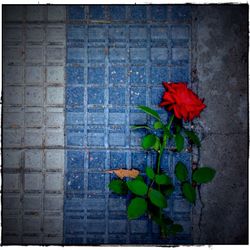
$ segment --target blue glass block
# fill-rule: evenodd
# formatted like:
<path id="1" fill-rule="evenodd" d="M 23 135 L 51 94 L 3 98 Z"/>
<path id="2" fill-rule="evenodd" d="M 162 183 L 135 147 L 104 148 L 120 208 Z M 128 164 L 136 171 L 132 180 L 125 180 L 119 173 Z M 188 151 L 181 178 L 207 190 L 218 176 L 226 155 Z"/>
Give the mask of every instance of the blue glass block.
<path id="1" fill-rule="evenodd" d="M 176 25 L 171 27 L 171 35 L 172 39 L 183 39 L 188 40 L 189 38 L 189 26 L 185 25 Z"/>
<path id="2" fill-rule="evenodd" d="M 130 48 L 130 60 L 133 62 L 145 62 L 147 59 L 147 54 L 148 56 L 147 49 L 145 48 Z"/>
<path id="3" fill-rule="evenodd" d="M 146 234 L 148 231 L 148 221 L 144 220 L 131 220 L 130 223 L 130 229 L 132 234 L 141 233 Z"/>
<path id="4" fill-rule="evenodd" d="M 160 85 L 164 80 L 165 82 L 169 81 L 168 72 L 168 68 L 167 66 L 163 66 L 159 67 L 153 66 L 151 69 L 151 82 L 154 84 Z"/>
<path id="5" fill-rule="evenodd" d="M 84 174 L 82 173 L 77 173 L 73 172 L 75 173 L 68 173 L 66 176 L 66 190 L 69 191 L 83 191 L 84 185 Z"/>
<path id="6" fill-rule="evenodd" d="M 168 60 L 168 53 L 169 53 L 167 48 L 160 48 L 154 47 L 156 48 L 151 48 L 151 60 L 157 62 L 155 61 L 160 62 L 167 62 Z"/>
<path id="7" fill-rule="evenodd" d="M 70 40 L 83 40 L 85 37 L 85 31 L 84 33 L 85 27 L 82 25 L 69 25 L 67 29 L 67 39 Z"/>
<path id="8" fill-rule="evenodd" d="M 133 25 L 131 25 L 129 31 L 130 32 L 129 36 L 131 40 L 146 40 L 147 38 L 147 28 L 143 26 Z"/>
<path id="9" fill-rule="evenodd" d="M 88 118 L 88 124 L 94 125 L 95 124 L 105 124 L 105 117 L 104 110 L 102 109 L 89 109 L 88 112 L 87 116 Z"/>
<path id="10" fill-rule="evenodd" d="M 138 87 L 131 87 L 130 94 L 130 104 L 133 105 L 145 105 L 146 103 L 146 88 Z"/>
<path id="11" fill-rule="evenodd" d="M 72 212 L 72 210 L 82 210 L 84 209 L 84 205 L 85 205 L 83 201 L 83 199 L 79 198 L 72 197 L 72 195 L 68 196 L 67 196 L 64 202 L 64 207 L 67 212 Z M 68 219 L 67 217 L 67 221 L 71 221 Z"/>
<path id="12" fill-rule="evenodd" d="M 105 58 L 105 48 L 89 48 L 88 51 L 88 58 L 90 62 L 104 62 Z"/>
<path id="13" fill-rule="evenodd" d="M 91 41 L 104 41 L 105 39 L 105 27 L 103 27 L 100 25 L 98 26 L 90 26 L 88 29 L 88 40 Z"/>
<path id="14" fill-rule="evenodd" d="M 126 61 L 127 57 L 127 52 L 126 48 L 110 48 L 109 51 L 109 55 L 110 61 L 115 62 L 122 62 Z"/>
<path id="15" fill-rule="evenodd" d="M 133 125 L 142 124 L 146 124 L 147 122 L 147 115 L 144 113 L 142 113 L 137 110 L 136 111 L 138 112 L 135 112 L 131 110 L 130 115 L 130 124 Z"/>
<path id="16" fill-rule="evenodd" d="M 118 126 L 118 124 L 123 125 L 121 124 L 125 125 L 126 121 L 125 113 L 120 112 L 119 114 L 119 112 L 115 112 L 109 111 L 109 124 L 115 124 L 113 125 L 117 124 Z"/>
<path id="17" fill-rule="evenodd" d="M 80 112 L 67 112 L 66 115 L 66 124 L 69 125 L 83 125 L 85 121 L 84 120 L 84 113 Z"/>
<path id="18" fill-rule="evenodd" d="M 104 134 L 102 132 L 98 132 L 92 131 L 93 132 L 88 132 L 87 138 L 88 144 L 88 146 L 100 146 L 98 147 L 104 146 Z"/>
<path id="19" fill-rule="evenodd" d="M 137 20 L 145 20 L 146 18 L 146 6 L 132 6 L 130 7 L 131 11 L 131 18 Z"/>
<path id="20" fill-rule="evenodd" d="M 83 63 L 84 61 L 84 48 L 68 48 L 67 51 L 67 60 L 68 64 L 69 62 L 74 63 Z"/>
<path id="21" fill-rule="evenodd" d="M 110 220 L 108 226 L 109 230 L 108 228 L 109 233 L 118 233 L 116 234 L 122 233 L 126 233 L 127 229 L 127 220 Z"/>
<path id="22" fill-rule="evenodd" d="M 131 157 L 131 168 L 135 168 L 140 170 L 144 172 L 145 172 L 145 169 L 147 165 L 147 153 L 141 152 L 132 152 Z"/>
<path id="23" fill-rule="evenodd" d="M 126 239 L 125 235 L 121 234 L 109 234 L 109 243 L 112 244 L 118 244 L 118 245 L 122 244 L 126 244 Z"/>
<path id="24" fill-rule="evenodd" d="M 167 6 L 163 5 L 152 5 L 151 8 L 151 18 L 154 20 L 160 21 L 168 19 L 167 18 Z"/>
<path id="25" fill-rule="evenodd" d="M 117 5 L 116 6 L 114 5 L 109 7 L 110 11 L 110 18 L 114 20 L 121 20 L 126 18 L 126 8 L 125 6 Z"/>
<path id="26" fill-rule="evenodd" d="M 85 243 L 85 239 L 82 237 L 69 237 L 65 236 L 64 243 L 67 245 L 81 245 Z M 66 226 L 65 226 L 66 228 L 68 227 Z"/>
<path id="27" fill-rule="evenodd" d="M 113 169 L 126 168 L 126 153 L 124 152 L 110 152 L 110 169 Z"/>
<path id="28" fill-rule="evenodd" d="M 187 48 L 172 48 L 172 59 L 173 63 L 180 61 L 183 62 L 188 62 L 189 58 L 189 49 Z"/>
<path id="29" fill-rule="evenodd" d="M 151 39 L 154 40 L 162 40 L 167 41 L 168 37 L 169 39 L 169 34 L 168 27 L 164 26 L 152 26 L 151 29 Z"/>
<path id="30" fill-rule="evenodd" d="M 68 19 L 71 20 L 75 20 L 84 19 L 84 7 L 80 6 L 69 6 L 67 7 L 68 13 Z"/>
<path id="31" fill-rule="evenodd" d="M 66 218 L 65 223 L 66 233 L 69 234 L 85 233 L 83 232 L 86 230 L 86 226 L 82 218 L 67 218 L 66 216 L 67 220 Z"/>
<path id="32" fill-rule="evenodd" d="M 124 27 L 110 27 L 109 30 L 109 39 L 111 42 L 114 41 L 125 41 L 127 36 L 127 29 Z"/>
<path id="33" fill-rule="evenodd" d="M 163 87 L 161 88 L 152 88 L 151 95 L 151 104 L 156 105 L 158 106 L 162 100 L 162 97 L 164 92 L 164 88 Z"/>
<path id="34" fill-rule="evenodd" d="M 82 151 L 68 151 L 67 154 L 67 167 L 68 171 L 75 169 L 83 169 L 84 167 L 84 152 Z"/>
<path id="35" fill-rule="evenodd" d="M 76 107 L 83 106 L 84 102 L 84 88 L 82 87 L 67 87 L 66 90 L 66 105 L 69 107 Z"/>
<path id="36" fill-rule="evenodd" d="M 115 87 L 117 88 L 109 88 L 109 103 L 115 105 L 125 105 L 125 88 L 121 88 Z"/>
<path id="37" fill-rule="evenodd" d="M 89 168 L 96 169 L 103 169 L 105 168 L 105 164 L 106 154 L 105 152 L 99 152 L 91 151 L 89 154 Z"/>
<path id="38" fill-rule="evenodd" d="M 185 66 L 176 67 L 172 68 L 171 73 L 170 81 L 177 82 L 189 82 L 189 66 L 187 65 L 183 65 Z"/>
<path id="39" fill-rule="evenodd" d="M 104 89 L 102 88 L 89 88 L 87 89 L 88 95 L 88 104 L 103 104 L 104 102 Z"/>
<path id="40" fill-rule="evenodd" d="M 126 73 L 127 71 L 125 67 L 110 67 L 109 78 L 110 76 L 110 83 L 115 84 L 121 84 L 126 83 Z"/>
<path id="41" fill-rule="evenodd" d="M 103 67 L 89 67 L 88 70 L 88 83 L 93 84 L 104 84 L 105 70 L 105 68 Z"/>
<path id="42" fill-rule="evenodd" d="M 67 131 L 67 145 L 70 146 L 83 146 L 84 144 L 84 129 L 76 128 L 68 128 Z"/>
<path id="43" fill-rule="evenodd" d="M 146 68 L 143 66 L 132 66 L 130 72 L 130 82 L 132 83 L 141 84 L 145 84 L 146 82 Z"/>
<path id="44" fill-rule="evenodd" d="M 126 135 L 123 133 L 114 133 L 110 132 L 109 135 L 109 145 L 112 146 L 125 146 L 125 141 Z"/>
<path id="45" fill-rule="evenodd" d="M 95 191 L 99 190 L 101 191 L 105 189 L 105 181 L 104 174 L 94 173 L 89 173 L 88 176 L 88 190 L 91 191 Z"/>
<path id="46" fill-rule="evenodd" d="M 187 20 L 191 19 L 191 6 L 185 5 L 176 5 L 172 7 L 171 16 L 172 20 Z"/>
<path id="47" fill-rule="evenodd" d="M 84 82 L 84 68 L 82 67 L 74 67 L 68 66 L 66 69 L 67 80 L 67 84 L 69 85 L 74 84 L 83 84 Z"/>
<path id="48" fill-rule="evenodd" d="M 90 6 L 89 9 L 89 18 L 91 19 L 98 20 L 103 19 L 105 18 L 104 7 L 104 6 L 97 5 L 95 6 Z"/>

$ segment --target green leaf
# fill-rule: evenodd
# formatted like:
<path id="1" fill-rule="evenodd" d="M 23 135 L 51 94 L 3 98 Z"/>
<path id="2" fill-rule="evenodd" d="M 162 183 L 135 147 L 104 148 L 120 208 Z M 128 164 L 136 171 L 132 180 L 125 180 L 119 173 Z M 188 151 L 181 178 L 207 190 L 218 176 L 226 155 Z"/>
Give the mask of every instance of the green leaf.
<path id="1" fill-rule="evenodd" d="M 155 174 L 153 168 L 149 167 L 146 167 L 145 172 L 146 170 L 146 174 L 150 179 L 154 179 Z"/>
<path id="2" fill-rule="evenodd" d="M 197 184 L 201 184 L 210 182 L 214 178 L 216 171 L 214 169 L 207 167 L 201 167 L 203 168 L 199 168 L 193 172 L 192 178 Z"/>
<path id="3" fill-rule="evenodd" d="M 132 130 L 141 129 L 146 129 L 151 130 L 149 129 L 151 128 L 146 125 L 134 125 L 130 127 Z"/>
<path id="4" fill-rule="evenodd" d="M 110 190 L 112 190 L 114 193 L 119 194 L 127 194 L 128 190 L 127 186 L 125 182 L 119 179 L 113 179 L 109 184 L 108 186 Z"/>
<path id="5" fill-rule="evenodd" d="M 142 196 L 147 194 L 148 188 L 146 184 L 142 181 L 138 180 L 129 180 L 131 181 L 127 181 L 127 185 L 130 191 L 135 194 L 138 195 Z"/>
<path id="6" fill-rule="evenodd" d="M 188 176 L 188 171 L 186 167 L 183 163 L 179 161 L 176 165 L 175 168 L 175 174 L 177 179 L 182 182 L 186 181 Z"/>
<path id="7" fill-rule="evenodd" d="M 176 234 L 183 231 L 183 227 L 179 224 L 172 224 L 170 227 L 169 233 L 173 235 L 177 235 Z"/>
<path id="8" fill-rule="evenodd" d="M 176 147 L 178 152 L 182 151 L 184 147 L 184 137 L 180 134 L 176 134 L 174 135 L 175 143 Z"/>
<path id="9" fill-rule="evenodd" d="M 181 126 L 180 125 L 176 125 L 175 127 L 176 131 L 176 134 L 179 134 L 181 130 Z"/>
<path id="10" fill-rule="evenodd" d="M 174 187 L 171 183 L 171 185 L 167 185 L 166 187 L 167 188 L 163 190 L 163 191 L 166 196 L 170 196 L 174 191 Z"/>
<path id="11" fill-rule="evenodd" d="M 144 147 L 142 148 L 146 150 L 152 147 L 156 142 L 156 136 L 153 134 L 149 134 L 145 136 L 142 138 L 141 146 Z"/>
<path id="12" fill-rule="evenodd" d="M 164 125 L 163 125 L 161 121 L 156 121 L 153 126 L 154 126 L 154 129 L 159 129 L 163 128 Z"/>
<path id="13" fill-rule="evenodd" d="M 134 179 L 137 180 L 144 182 L 144 180 L 142 176 L 140 175 L 139 175 Z"/>
<path id="14" fill-rule="evenodd" d="M 187 182 L 185 182 L 182 186 L 182 191 L 185 198 L 191 203 L 195 203 L 196 199 L 196 192 L 195 188 L 193 188 L 191 184 Z"/>
<path id="15" fill-rule="evenodd" d="M 149 196 L 150 200 L 154 205 L 158 207 L 163 208 L 167 207 L 167 203 L 166 199 L 161 192 L 160 192 L 156 190 L 151 188 L 149 191 Z"/>
<path id="16" fill-rule="evenodd" d="M 158 151 L 160 148 L 161 144 L 160 139 L 156 136 L 155 135 L 156 140 L 154 145 L 151 147 L 156 151 Z"/>
<path id="17" fill-rule="evenodd" d="M 144 106 L 138 106 L 139 110 L 140 109 L 151 116 L 160 121 L 160 117 L 158 113 L 154 110 L 148 107 Z"/>
<path id="18" fill-rule="evenodd" d="M 184 130 L 185 134 L 187 135 L 191 142 L 199 147 L 201 146 L 200 140 L 197 135 L 196 135 L 194 131 L 186 130 Z"/>
<path id="19" fill-rule="evenodd" d="M 170 177 L 164 174 L 158 174 L 160 175 L 156 175 L 155 178 L 156 183 L 160 185 L 167 185 L 171 184 L 171 180 Z"/>
<path id="20" fill-rule="evenodd" d="M 128 218 L 131 219 L 136 219 L 141 216 L 144 215 L 147 209 L 147 204 L 145 200 L 145 199 L 139 197 L 135 197 L 137 198 L 132 199 L 129 205 L 128 206 L 127 210 Z"/>

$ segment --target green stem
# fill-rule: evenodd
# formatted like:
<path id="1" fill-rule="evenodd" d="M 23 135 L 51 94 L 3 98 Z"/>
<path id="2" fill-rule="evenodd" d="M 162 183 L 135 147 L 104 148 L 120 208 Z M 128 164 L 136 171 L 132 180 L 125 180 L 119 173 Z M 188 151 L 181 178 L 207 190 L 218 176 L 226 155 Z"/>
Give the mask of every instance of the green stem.
<path id="1" fill-rule="evenodd" d="M 161 173 L 160 172 L 160 165 L 162 156 L 168 140 L 168 135 L 167 131 L 170 131 L 171 126 L 174 118 L 174 114 L 172 114 L 168 123 L 166 126 L 166 131 L 164 128 L 163 138 L 162 142 L 160 146 L 160 151 L 158 155 L 157 164 L 157 174 Z M 160 221 L 162 218 L 162 210 L 160 207 Z M 160 185 L 158 185 L 158 189 L 160 192 Z M 162 232 L 163 234 L 163 229 Z"/>

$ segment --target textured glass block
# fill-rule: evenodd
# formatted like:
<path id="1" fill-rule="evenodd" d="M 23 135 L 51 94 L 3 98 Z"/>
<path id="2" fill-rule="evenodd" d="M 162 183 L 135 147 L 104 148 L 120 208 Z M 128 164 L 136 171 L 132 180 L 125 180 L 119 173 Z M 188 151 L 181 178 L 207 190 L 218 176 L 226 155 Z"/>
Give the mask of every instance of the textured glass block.
<path id="1" fill-rule="evenodd" d="M 151 68 L 151 82 L 154 84 L 160 84 L 164 81 L 167 82 L 169 80 L 168 71 L 169 70 L 167 66 L 161 67 L 155 67 L 155 66 Z"/>
<path id="2" fill-rule="evenodd" d="M 145 172 L 145 169 L 147 165 L 147 153 L 143 152 L 132 152 L 131 157 L 131 167 L 134 168 L 138 169 L 144 172 Z"/>
<path id="3" fill-rule="evenodd" d="M 66 190 L 69 191 L 82 191 L 83 193 L 84 183 L 84 174 L 82 173 L 68 173 L 66 176 Z"/>
<path id="4" fill-rule="evenodd" d="M 67 131 L 67 145 L 74 146 L 83 146 L 84 142 L 84 129 L 76 128 L 68 128 Z"/>
<path id="5" fill-rule="evenodd" d="M 127 58 L 127 52 L 126 48 L 110 48 L 109 51 L 109 55 L 110 61 L 117 62 L 124 62 Z"/>
<path id="6" fill-rule="evenodd" d="M 142 20 L 146 19 L 146 6 L 131 6 L 131 18 L 137 20 Z"/>
<path id="7" fill-rule="evenodd" d="M 84 88 L 80 87 L 68 87 L 66 90 L 66 105 L 69 107 L 76 107 L 83 106 L 84 102 L 83 96 L 84 92 Z"/>
<path id="8" fill-rule="evenodd" d="M 83 63 L 84 61 L 84 48 L 69 48 L 68 47 L 67 52 L 68 61 L 74 63 Z"/>
<path id="9" fill-rule="evenodd" d="M 71 20 L 77 20 L 84 19 L 84 7 L 80 6 L 70 6 L 67 8 L 68 12 L 68 18 Z"/>
<path id="10" fill-rule="evenodd" d="M 84 82 L 84 68 L 82 67 L 70 67 L 70 66 L 66 68 L 67 83 L 68 85 L 79 84 L 83 84 Z"/>
<path id="11" fill-rule="evenodd" d="M 106 36 L 105 31 L 105 26 L 102 27 L 102 25 L 97 25 L 99 26 L 90 26 L 88 29 L 88 39 L 90 42 L 93 41 L 104 41 Z"/>
<path id="12" fill-rule="evenodd" d="M 88 104 L 103 104 L 104 102 L 104 90 L 100 88 L 88 88 L 87 93 L 88 91 Z"/>
<path id="13" fill-rule="evenodd" d="M 146 105 L 146 88 L 134 87 L 131 88 L 130 97 L 130 104 L 133 105 Z"/>
<path id="14" fill-rule="evenodd" d="M 70 171 L 76 169 L 84 169 L 84 152 L 79 150 L 70 150 L 68 151 L 67 152 L 67 167 L 68 171 Z"/>
<path id="15" fill-rule="evenodd" d="M 103 19 L 105 18 L 104 7 L 105 6 L 99 6 L 101 5 L 93 6 L 93 5 L 89 7 L 89 15 L 90 19 L 95 19 L 100 20 L 98 19 Z"/>
<path id="16" fill-rule="evenodd" d="M 105 164 L 106 154 L 105 152 L 99 152 L 91 151 L 89 154 L 89 168 L 96 169 L 100 170 L 105 168 Z"/>
<path id="17" fill-rule="evenodd" d="M 130 31 L 129 36 L 131 40 L 146 40 L 147 38 L 147 28 L 142 26 L 138 26 L 132 25 L 130 28 L 129 33 Z"/>
<path id="18" fill-rule="evenodd" d="M 100 84 L 100 85 L 104 84 L 105 78 L 104 79 L 105 72 L 105 68 L 103 67 L 92 67 L 88 68 L 88 83 L 93 84 Z"/>
<path id="19" fill-rule="evenodd" d="M 143 66 L 132 66 L 130 70 L 130 81 L 131 83 L 140 84 L 145 84 L 147 80 L 146 75 L 146 68 Z"/>
<path id="20" fill-rule="evenodd" d="M 109 103 L 115 105 L 125 105 L 125 88 L 121 88 L 117 87 L 115 88 L 109 88 Z"/>
<path id="21" fill-rule="evenodd" d="M 84 40 L 85 38 L 85 27 L 82 25 L 69 25 L 67 31 L 67 39 L 70 40 Z"/>
<path id="22" fill-rule="evenodd" d="M 96 190 L 94 191 L 100 190 L 100 191 L 105 189 L 105 181 L 104 174 L 94 173 L 89 173 L 88 176 L 88 189 L 89 191 Z"/>
<path id="23" fill-rule="evenodd" d="M 111 169 L 122 168 L 126 168 L 126 153 L 124 152 L 110 152 L 110 167 Z"/>
<path id="24" fill-rule="evenodd" d="M 125 41 L 127 37 L 127 29 L 124 27 L 110 27 L 109 30 L 109 40 L 112 41 Z"/>
<path id="25" fill-rule="evenodd" d="M 189 66 L 187 65 L 183 65 L 185 66 L 175 67 L 171 70 L 171 75 L 170 80 L 174 82 L 189 82 Z"/>
<path id="26" fill-rule="evenodd" d="M 152 5 L 151 8 L 151 16 L 153 20 L 162 21 L 167 19 L 167 6 L 165 5 Z"/>
<path id="27" fill-rule="evenodd" d="M 111 19 L 116 20 L 120 20 L 125 19 L 126 15 L 126 7 L 121 5 L 112 5 L 110 6 L 109 7 L 110 11 L 110 15 Z"/>
<path id="28" fill-rule="evenodd" d="M 184 25 L 175 25 L 171 27 L 171 35 L 172 39 L 189 39 L 189 27 Z"/>
<path id="29" fill-rule="evenodd" d="M 110 83 L 117 84 L 122 84 L 126 83 L 126 71 L 127 71 L 125 67 L 110 67 L 109 71 L 110 79 Z"/>

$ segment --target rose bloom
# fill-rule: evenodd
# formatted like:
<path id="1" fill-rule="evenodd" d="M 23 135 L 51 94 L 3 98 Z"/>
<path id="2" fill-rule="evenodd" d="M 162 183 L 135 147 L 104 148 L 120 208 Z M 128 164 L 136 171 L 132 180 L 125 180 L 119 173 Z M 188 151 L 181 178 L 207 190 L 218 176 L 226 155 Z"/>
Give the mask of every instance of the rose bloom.
<path id="1" fill-rule="evenodd" d="M 192 121 L 195 117 L 199 116 L 201 112 L 206 106 L 203 102 L 205 100 L 201 100 L 191 89 L 187 88 L 187 84 L 182 82 L 176 83 L 171 83 L 163 82 L 163 86 L 165 87 L 166 91 L 163 96 L 163 100 L 160 104 L 161 107 L 166 106 L 167 111 L 171 111 L 173 110 L 175 116 L 180 119 L 184 118 L 184 121 Z"/>

